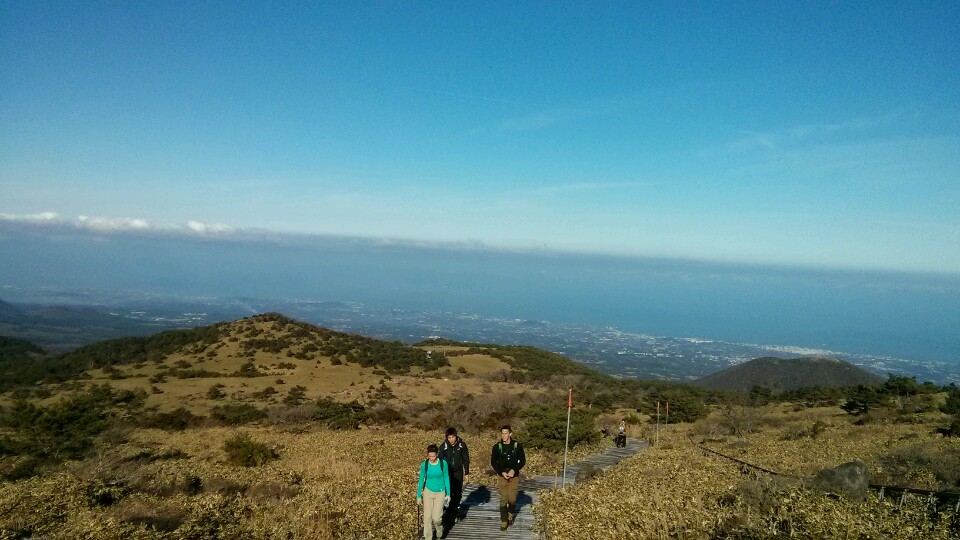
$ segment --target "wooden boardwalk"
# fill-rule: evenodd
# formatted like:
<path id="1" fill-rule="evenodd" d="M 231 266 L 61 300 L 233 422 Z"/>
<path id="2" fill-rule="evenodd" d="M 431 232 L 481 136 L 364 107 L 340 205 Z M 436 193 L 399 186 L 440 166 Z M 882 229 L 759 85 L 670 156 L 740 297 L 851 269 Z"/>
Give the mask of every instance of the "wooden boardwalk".
<path id="1" fill-rule="evenodd" d="M 463 519 L 451 528 L 445 538 L 449 540 L 480 540 L 492 538 L 508 540 L 535 539 L 538 535 L 533 530 L 534 519 L 532 509 L 538 498 L 538 492 L 560 487 L 561 479 L 556 476 L 539 476 L 530 478 L 521 477 L 517 508 L 514 524 L 505 531 L 500 531 L 499 499 L 496 487 L 473 484 L 465 485 L 461 507 Z M 573 466 L 568 467 L 566 485 L 574 484 L 577 473 L 588 463 L 602 469 L 606 469 L 639 452 L 648 446 L 646 442 L 634 439 L 628 439 L 626 448 L 611 447 L 601 454 L 591 456 Z"/>

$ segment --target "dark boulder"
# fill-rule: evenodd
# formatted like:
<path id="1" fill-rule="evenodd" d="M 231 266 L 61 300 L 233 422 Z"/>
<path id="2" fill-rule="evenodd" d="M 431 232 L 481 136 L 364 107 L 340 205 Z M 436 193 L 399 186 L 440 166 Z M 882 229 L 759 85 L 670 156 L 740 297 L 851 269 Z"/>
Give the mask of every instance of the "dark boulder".
<path id="1" fill-rule="evenodd" d="M 581 466 L 576 475 L 575 480 L 578 483 L 594 478 L 602 474 L 603 470 L 590 463 L 586 463 Z"/>
<path id="2" fill-rule="evenodd" d="M 833 468 L 822 469 L 811 481 L 810 486 L 814 489 L 826 493 L 841 495 L 856 500 L 862 500 L 866 498 L 869 485 L 869 474 L 865 464 L 855 460 Z"/>

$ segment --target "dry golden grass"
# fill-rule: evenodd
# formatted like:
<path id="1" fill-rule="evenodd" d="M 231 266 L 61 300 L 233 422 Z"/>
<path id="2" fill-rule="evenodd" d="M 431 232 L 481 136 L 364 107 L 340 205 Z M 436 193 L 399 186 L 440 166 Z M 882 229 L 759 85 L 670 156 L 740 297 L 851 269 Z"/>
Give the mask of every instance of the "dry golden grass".
<path id="1" fill-rule="evenodd" d="M 864 502 L 821 495 L 802 487 L 800 482 L 743 471 L 736 463 L 703 453 L 688 436 L 692 425 L 661 427 L 659 445 L 611 469 L 598 479 L 543 496 L 536 511 L 539 526 L 548 530 L 552 539 L 651 538 L 749 538 L 782 537 L 814 539 L 841 537 L 848 538 L 942 539 L 956 538 L 960 519 L 953 510 L 942 509 L 936 516 L 928 511 L 925 500 L 910 497 L 902 508 L 888 498 L 882 502 L 873 494 Z M 930 425 L 887 425 L 855 426 L 847 415 L 835 407 L 795 412 L 784 406 L 775 406 L 758 413 L 757 428 L 742 439 L 717 438 L 708 445 L 726 454 L 779 472 L 807 477 L 822 469 L 855 460 L 865 461 L 873 474 L 880 474 L 882 455 L 920 445 L 948 456 L 960 451 L 960 441 L 934 436 Z M 821 430 L 810 430 L 816 421 L 827 425 Z M 928 478 L 921 474 L 916 479 L 920 488 Z"/>
<path id="2" fill-rule="evenodd" d="M 451 365 L 451 369 L 455 371 L 462 367 L 469 375 L 485 375 L 501 371 L 510 371 L 510 366 L 501 360 L 484 354 L 472 354 L 468 355 L 447 357 Z"/>
<path id="3" fill-rule="evenodd" d="M 104 451 L 86 461 L 67 464 L 61 471 L 46 476 L 0 485 L 0 539 L 28 529 L 36 536 L 53 539 L 86 538 L 95 540 L 119 538 L 400 538 L 412 534 L 416 523 L 415 486 L 418 464 L 424 457 L 426 444 L 439 442 L 441 432 L 369 429 L 345 432 L 322 430 L 295 433 L 272 426 L 239 428 L 207 428 L 171 433 L 155 430 L 136 430 L 130 442 Z M 280 459 L 259 467 L 247 468 L 227 465 L 222 447 L 223 441 L 239 432 L 279 449 Z M 497 432 L 465 435 L 474 459 L 473 481 L 492 483 L 483 473 Z M 107 506 L 90 505 L 89 496 L 106 485 L 123 485 L 126 492 L 119 501 Z M 549 473 L 556 468 L 557 458 L 530 451 L 526 473 L 531 475 Z M 600 450 L 600 446 L 576 448 L 572 460 Z M 163 534 L 149 527 L 175 526 L 175 532 Z"/>

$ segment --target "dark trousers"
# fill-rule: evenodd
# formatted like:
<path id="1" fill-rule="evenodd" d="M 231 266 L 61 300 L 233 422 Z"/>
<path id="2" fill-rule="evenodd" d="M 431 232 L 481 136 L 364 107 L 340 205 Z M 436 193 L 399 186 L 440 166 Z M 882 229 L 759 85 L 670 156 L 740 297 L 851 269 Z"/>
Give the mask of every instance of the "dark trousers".
<path id="1" fill-rule="evenodd" d="M 620 434 L 618 434 L 616 438 L 616 446 L 619 447 L 626 447 L 626 435 Z"/>
<path id="2" fill-rule="evenodd" d="M 450 486 L 451 490 L 450 497 L 450 503 L 446 510 L 445 519 L 448 524 L 452 524 L 458 514 L 458 509 L 462 499 L 463 487 L 463 470 L 458 471 L 450 471 Z"/>

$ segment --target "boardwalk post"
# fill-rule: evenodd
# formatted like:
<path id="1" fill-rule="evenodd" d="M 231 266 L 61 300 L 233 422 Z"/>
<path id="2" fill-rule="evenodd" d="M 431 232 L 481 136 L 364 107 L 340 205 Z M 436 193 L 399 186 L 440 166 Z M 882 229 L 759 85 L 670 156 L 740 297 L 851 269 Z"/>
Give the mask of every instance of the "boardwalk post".
<path id="1" fill-rule="evenodd" d="M 563 478 L 561 482 L 561 487 L 564 487 L 567 473 L 567 461 L 569 441 L 570 421 L 571 417 L 572 403 L 572 387 L 568 392 L 568 414 L 566 432 L 565 448 L 564 457 L 564 461 Z"/>
<path id="2" fill-rule="evenodd" d="M 669 401 L 665 401 L 665 412 L 666 416 L 665 421 L 665 425 L 669 425 Z"/>
<path id="3" fill-rule="evenodd" d="M 658 446 L 659 438 L 659 431 L 660 409 L 660 403 L 661 402 L 657 401 L 656 408 L 656 417 L 655 438 L 655 442 L 654 446 Z"/>

